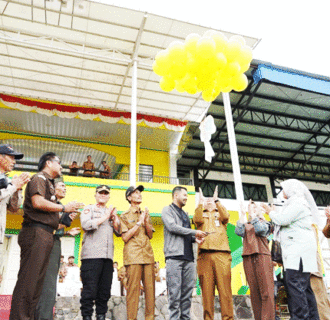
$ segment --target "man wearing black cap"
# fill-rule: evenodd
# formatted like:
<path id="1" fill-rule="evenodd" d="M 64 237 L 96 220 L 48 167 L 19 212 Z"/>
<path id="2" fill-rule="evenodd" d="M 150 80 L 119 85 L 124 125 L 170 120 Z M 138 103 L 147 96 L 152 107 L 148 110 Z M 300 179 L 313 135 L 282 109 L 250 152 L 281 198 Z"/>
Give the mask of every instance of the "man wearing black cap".
<path id="1" fill-rule="evenodd" d="M 84 320 L 92 320 L 94 301 L 96 308 L 96 320 L 105 320 L 105 316 L 108 310 L 107 303 L 110 298 L 113 270 L 113 255 L 114 251 L 113 236 L 114 231 L 117 237 L 121 235 L 121 223 L 116 213 L 116 209 L 111 206 L 108 209 L 106 206 L 110 198 L 110 187 L 106 185 L 99 185 L 96 189 L 95 197 L 96 201 L 96 205 L 89 205 L 85 207 L 80 217 L 82 229 L 85 230 L 81 252 L 81 277 L 83 285 L 81 296 L 81 313 Z"/>
<path id="2" fill-rule="evenodd" d="M 6 219 L 7 209 L 12 212 L 16 212 L 19 208 L 22 203 L 22 193 L 21 189 L 30 179 L 30 175 L 27 173 L 23 173 L 18 177 L 14 176 L 11 181 L 7 178 L 6 174 L 13 170 L 15 164 L 17 159 L 22 159 L 24 155 L 20 153 L 15 152 L 11 146 L 7 144 L 2 144 L 0 147 L 0 243 L 3 243 L 5 233 L 6 223 Z"/>
<path id="3" fill-rule="evenodd" d="M 130 204 L 129 210 L 122 214 L 120 218 L 122 223 L 122 238 L 125 243 L 124 246 L 123 258 L 128 280 L 127 299 L 126 297 L 127 309 L 127 320 L 136 320 L 138 311 L 140 288 L 140 283 L 142 279 L 145 293 L 145 320 L 154 320 L 155 298 L 155 287 L 154 256 L 150 241 L 153 236 L 154 230 L 150 220 L 150 216 L 147 207 L 143 212 L 140 207 L 142 201 L 142 197 L 141 193 L 145 188 L 141 185 L 137 187 L 131 186 L 126 191 L 126 199 Z"/>
<path id="4" fill-rule="evenodd" d="M 22 227 L 18 237 L 18 243 L 21 249 L 21 255 L 20 268 L 16 285 L 13 293 L 10 316 L 10 320 L 27 320 L 34 319 L 34 313 L 40 297 L 53 245 L 53 235 L 58 227 L 60 218 L 59 212 L 76 212 L 82 205 L 74 201 L 64 205 L 57 203 L 55 192 L 54 179 L 60 177 L 62 168 L 59 157 L 53 152 L 48 152 L 41 156 L 38 165 L 39 172 L 32 177 L 30 182 L 26 186 L 23 208 L 24 213 Z"/>

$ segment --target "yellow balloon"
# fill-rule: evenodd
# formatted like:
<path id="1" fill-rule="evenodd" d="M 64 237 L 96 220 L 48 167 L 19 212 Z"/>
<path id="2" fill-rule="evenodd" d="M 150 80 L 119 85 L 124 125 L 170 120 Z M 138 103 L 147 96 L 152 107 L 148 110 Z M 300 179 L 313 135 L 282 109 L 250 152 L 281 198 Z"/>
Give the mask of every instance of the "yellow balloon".
<path id="1" fill-rule="evenodd" d="M 201 91 L 209 90 L 214 88 L 215 84 L 215 81 L 216 80 L 207 78 L 197 79 L 197 88 Z"/>
<path id="2" fill-rule="evenodd" d="M 186 64 L 187 72 L 191 74 L 196 74 L 199 67 L 198 61 L 194 58 L 196 57 L 188 53 L 187 63 Z"/>
<path id="3" fill-rule="evenodd" d="M 180 42 L 176 42 L 176 43 L 172 45 L 172 46 L 168 48 L 170 58 L 173 59 L 177 60 L 181 60 L 185 58 L 186 57 L 186 53 L 185 49 L 184 44 Z"/>
<path id="4" fill-rule="evenodd" d="M 233 88 L 229 85 L 229 86 L 221 88 L 221 92 L 225 92 L 226 93 L 232 91 Z"/>
<path id="5" fill-rule="evenodd" d="M 240 65 L 241 67 L 241 68 L 240 72 L 243 73 L 245 73 L 248 69 L 249 71 L 250 65 L 250 63 L 248 63 L 244 65 Z"/>
<path id="6" fill-rule="evenodd" d="M 196 79 L 193 75 L 189 74 L 185 74 L 187 75 L 182 79 L 183 85 L 184 88 L 186 92 L 190 94 L 194 94 L 197 93 L 197 84 Z"/>
<path id="7" fill-rule="evenodd" d="M 188 35 L 185 40 L 185 44 L 184 44 L 186 52 L 191 52 L 189 53 L 195 54 L 196 52 L 196 47 L 197 43 L 200 39 L 201 38 L 200 35 L 196 34 L 193 33 L 193 34 Z"/>
<path id="8" fill-rule="evenodd" d="M 163 91 L 168 92 L 172 91 L 175 87 L 175 82 L 172 78 L 168 77 L 162 77 L 160 81 L 160 87 Z"/>
<path id="9" fill-rule="evenodd" d="M 181 80 L 176 80 L 175 83 L 175 88 L 178 92 L 183 93 L 185 91 L 184 86 L 184 82 Z"/>
<path id="10" fill-rule="evenodd" d="M 168 56 L 168 50 L 163 50 L 159 52 L 158 52 L 155 58 L 155 61 L 159 64 L 161 64 L 166 63 Z"/>
<path id="11" fill-rule="evenodd" d="M 230 82 L 230 78 L 225 74 L 223 73 L 222 72 L 216 80 L 216 82 L 215 86 L 216 90 L 221 90 L 219 89 L 224 88 L 228 86 Z"/>
<path id="12" fill-rule="evenodd" d="M 214 40 L 210 38 L 201 38 L 197 43 L 197 48 L 196 46 L 197 51 L 197 55 L 199 59 L 207 60 L 207 59 L 215 57 L 216 47 Z"/>
<path id="13" fill-rule="evenodd" d="M 155 61 L 154 61 L 152 66 L 153 70 L 156 74 L 161 76 L 165 75 L 164 71 L 159 64 Z"/>
<path id="14" fill-rule="evenodd" d="M 216 50 L 217 54 L 219 52 L 225 53 L 228 45 L 228 39 L 221 33 L 217 33 L 213 35 L 212 38 L 214 41 L 216 46 Z"/>
<path id="15" fill-rule="evenodd" d="M 243 91 L 247 88 L 248 84 L 248 80 L 246 75 L 244 74 L 239 74 L 231 79 L 231 83 L 230 84 L 235 91 L 239 92 Z"/>
<path id="16" fill-rule="evenodd" d="M 186 74 L 187 72 L 187 68 L 185 64 L 181 64 L 173 63 L 170 68 L 169 70 L 169 74 L 173 79 L 178 80 L 182 79 Z"/>
<path id="17" fill-rule="evenodd" d="M 229 41 L 228 44 L 226 51 L 226 55 L 227 61 L 231 62 L 236 60 L 237 57 L 240 56 L 241 50 L 241 44 L 237 41 Z"/>
<path id="18" fill-rule="evenodd" d="M 229 78 L 233 77 L 239 73 L 240 73 L 241 69 L 241 68 L 238 62 L 228 62 L 226 66 L 223 71 Z"/>
<path id="19" fill-rule="evenodd" d="M 210 102 L 211 102 L 215 99 L 214 98 L 213 90 L 206 90 L 202 92 L 202 97 L 205 101 Z"/>
<path id="20" fill-rule="evenodd" d="M 253 57 L 252 50 L 251 48 L 247 46 L 243 46 L 241 49 L 240 55 L 238 56 L 236 60 L 238 61 L 241 66 L 244 65 L 250 64 L 252 60 Z"/>
<path id="21" fill-rule="evenodd" d="M 226 56 L 221 52 L 218 52 L 215 57 L 214 63 L 216 71 L 217 70 L 221 70 L 226 66 L 227 62 Z"/>

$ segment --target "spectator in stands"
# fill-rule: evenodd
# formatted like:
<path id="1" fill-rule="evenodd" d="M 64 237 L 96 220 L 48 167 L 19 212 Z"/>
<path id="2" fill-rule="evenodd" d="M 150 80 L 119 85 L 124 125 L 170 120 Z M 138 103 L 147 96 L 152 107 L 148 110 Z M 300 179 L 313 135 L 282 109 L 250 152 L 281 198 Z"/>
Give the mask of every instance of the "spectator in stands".
<path id="1" fill-rule="evenodd" d="M 69 169 L 70 169 L 69 175 L 77 176 L 78 174 L 78 170 L 79 172 L 80 167 L 78 166 L 76 161 L 73 161 L 71 165 L 69 165 Z"/>
<path id="2" fill-rule="evenodd" d="M 69 235 L 74 236 L 80 233 L 80 228 L 74 228 L 68 231 L 64 230 L 65 225 L 60 223 L 57 231 L 53 236 L 54 244 L 50 256 L 49 263 L 47 269 L 46 275 L 44 280 L 42 292 L 37 306 L 35 316 L 35 320 L 39 320 L 52 319 L 53 314 L 53 310 L 56 300 L 56 287 L 57 279 L 61 263 L 61 242 L 60 238 L 65 235 Z M 66 187 L 63 181 L 58 181 L 55 185 L 55 194 L 58 204 L 61 204 L 61 200 L 65 198 L 66 194 Z M 67 226 L 71 226 L 71 221 L 77 217 L 77 213 L 73 213 L 68 216 L 70 220 Z"/>
<path id="3" fill-rule="evenodd" d="M 121 287 L 121 296 L 125 296 L 127 291 L 127 275 L 125 266 L 122 266 L 118 271 L 118 280 L 120 281 Z"/>
<path id="4" fill-rule="evenodd" d="M 102 161 L 103 170 L 104 171 L 100 172 L 100 177 L 105 178 L 110 178 L 111 176 L 111 170 L 109 166 L 106 162 L 107 161 Z"/>
<path id="5" fill-rule="evenodd" d="M 66 267 L 66 262 L 64 261 L 64 257 L 65 256 L 61 255 L 60 262 L 60 269 L 64 267 Z"/>
<path id="6" fill-rule="evenodd" d="M 274 268 L 268 244 L 269 244 L 267 237 L 271 234 L 271 224 L 265 220 L 260 206 L 250 200 L 248 207 L 248 222 L 244 224 L 246 211 L 244 207 L 241 210 L 241 215 L 238 221 L 235 229 L 235 233 L 243 238 L 243 254 L 242 252 L 244 270 L 250 288 L 250 292 L 252 307 L 255 319 L 258 320 L 266 319 L 268 320 L 275 319 L 274 275 Z"/>
<path id="7" fill-rule="evenodd" d="M 310 280 L 311 272 L 317 272 L 317 246 L 314 233 L 312 229 L 312 223 L 319 225 L 318 209 L 312 195 L 306 186 L 301 182 L 295 179 L 290 179 L 281 183 L 283 190 L 283 197 L 287 200 L 282 208 L 281 213 L 275 212 L 275 207 L 264 204 L 262 206 L 273 222 L 280 227 L 280 242 L 282 251 L 283 265 L 285 272 L 285 282 L 289 297 L 288 301 L 290 313 L 292 319 L 307 320 L 319 320 L 319 316 L 315 297 L 311 287 Z"/>
<path id="8" fill-rule="evenodd" d="M 119 296 L 121 295 L 120 288 L 121 288 L 120 281 L 118 278 L 118 262 L 114 262 L 113 267 L 113 274 L 111 290 L 111 296 Z"/>
<path id="9" fill-rule="evenodd" d="M 95 167 L 93 161 L 92 163 L 92 159 L 91 155 L 88 155 L 87 157 L 87 161 L 83 163 L 82 169 L 84 169 L 83 175 L 86 176 L 94 176 L 95 174 Z"/>
<path id="10" fill-rule="evenodd" d="M 68 268 L 71 267 L 78 267 L 78 265 L 74 263 L 75 258 L 74 256 L 70 256 L 68 259 L 68 263 L 66 267 Z"/>
<path id="11" fill-rule="evenodd" d="M 24 213 L 22 227 L 18 237 L 18 242 L 21 249 L 20 255 L 21 259 L 20 268 L 16 285 L 13 294 L 11 308 L 10 319 L 14 320 L 19 319 L 33 319 L 36 307 L 40 297 L 45 276 L 53 244 L 53 232 L 58 229 L 60 218 L 59 212 L 65 212 L 69 213 L 76 212 L 82 205 L 74 201 L 64 205 L 58 204 L 56 199 L 54 179 L 61 175 L 62 168 L 60 159 L 54 152 L 47 152 L 41 156 L 38 166 L 39 172 L 33 176 L 26 186 L 24 203 L 23 208 Z"/>
<path id="12" fill-rule="evenodd" d="M 65 277 L 67 273 L 66 265 L 63 265 L 59 270 L 59 282 L 62 283 L 64 282 L 65 278 Z"/>

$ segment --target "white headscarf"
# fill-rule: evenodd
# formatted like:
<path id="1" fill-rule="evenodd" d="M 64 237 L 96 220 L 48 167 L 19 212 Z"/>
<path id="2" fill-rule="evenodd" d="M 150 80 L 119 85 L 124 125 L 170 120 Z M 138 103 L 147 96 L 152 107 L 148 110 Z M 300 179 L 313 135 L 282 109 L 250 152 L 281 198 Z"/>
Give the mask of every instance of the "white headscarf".
<path id="1" fill-rule="evenodd" d="M 318 225 L 319 226 L 320 226 L 320 222 L 317 205 L 316 204 L 314 199 L 311 193 L 308 189 L 305 184 L 300 181 L 296 179 L 288 179 L 290 180 L 283 181 L 281 184 L 282 187 L 284 192 L 288 199 L 284 205 L 284 207 L 288 206 L 293 200 L 299 200 L 299 202 L 305 205 L 310 208 L 312 214 L 313 222 L 313 223 Z"/>

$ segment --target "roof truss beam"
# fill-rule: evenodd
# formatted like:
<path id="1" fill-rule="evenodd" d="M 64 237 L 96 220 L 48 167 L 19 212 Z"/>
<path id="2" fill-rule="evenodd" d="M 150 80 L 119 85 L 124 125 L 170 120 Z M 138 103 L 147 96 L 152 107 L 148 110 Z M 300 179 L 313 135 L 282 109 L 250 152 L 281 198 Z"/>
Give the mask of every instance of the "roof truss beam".
<path id="1" fill-rule="evenodd" d="M 308 134 L 312 135 L 316 134 L 322 136 L 328 136 L 330 133 L 330 127 L 328 126 L 321 126 L 320 129 L 316 130 L 299 128 L 295 128 L 290 125 L 290 122 L 288 125 L 284 125 L 276 124 L 271 122 L 271 117 L 258 117 L 259 121 L 253 120 L 249 120 L 242 118 L 237 122 L 242 123 L 243 123 L 251 125 L 256 125 L 274 129 L 290 131 L 299 132 Z M 224 120 L 225 120 L 225 116 L 214 116 L 215 119 Z M 318 130 L 324 130 L 326 130 L 323 132 Z"/>
<path id="2" fill-rule="evenodd" d="M 330 178 L 330 166 L 322 163 L 314 164 L 311 163 L 306 166 L 303 171 L 298 171 L 292 162 L 287 168 L 277 172 L 274 172 L 274 167 L 280 165 L 285 161 L 282 159 L 275 159 L 243 154 L 239 154 L 239 160 L 242 173 L 242 172 L 253 174 L 257 172 L 264 175 L 279 177 L 280 176 L 287 175 L 292 178 L 293 177 L 303 177 L 307 175 L 314 176 L 314 177 L 318 176 L 323 179 L 327 177 Z M 232 172 L 231 160 L 229 151 L 228 153 L 223 153 L 216 163 L 217 165 L 212 168 L 212 171 L 220 171 L 227 170 Z M 182 159 L 192 160 L 191 159 L 197 160 L 201 159 L 199 157 L 183 156 L 182 155 Z M 203 177 L 205 175 L 205 171 L 201 168 Z M 185 167 L 189 167 L 189 164 L 184 164 Z M 194 168 L 193 164 L 190 168 Z"/>
<path id="3" fill-rule="evenodd" d="M 258 144 L 249 143 L 243 142 L 237 142 L 237 146 L 247 147 L 251 148 L 262 149 L 266 150 L 282 152 L 291 153 L 295 152 L 294 150 L 290 149 L 276 147 L 270 146 L 266 146 Z M 200 147 L 188 145 L 186 150 L 191 150 L 203 152 L 205 151 L 205 147 Z M 316 154 L 313 152 L 303 151 L 299 151 L 298 154 L 306 155 L 307 156 Z M 324 154 L 319 154 L 320 157 L 329 158 L 330 160 L 330 155 Z M 219 150 L 215 149 L 214 151 L 216 152 Z"/>

